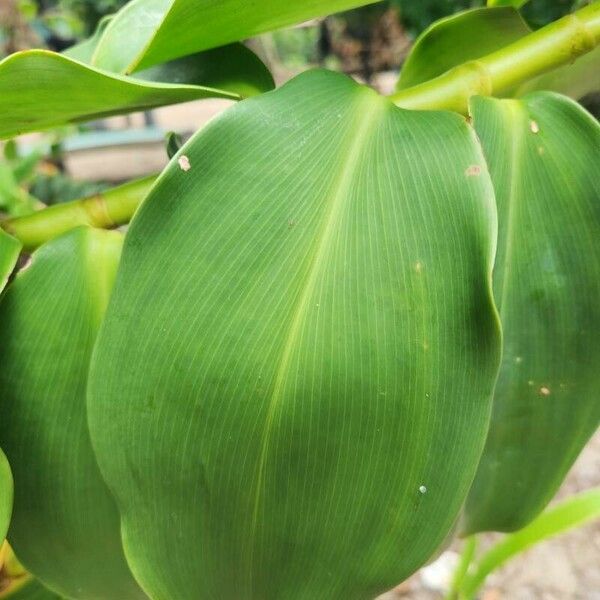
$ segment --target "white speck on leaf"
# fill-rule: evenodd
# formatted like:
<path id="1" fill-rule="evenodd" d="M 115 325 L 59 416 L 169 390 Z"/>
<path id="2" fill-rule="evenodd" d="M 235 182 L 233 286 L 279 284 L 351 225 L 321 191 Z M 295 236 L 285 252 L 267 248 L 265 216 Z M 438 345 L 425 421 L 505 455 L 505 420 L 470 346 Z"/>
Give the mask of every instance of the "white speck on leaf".
<path id="1" fill-rule="evenodd" d="M 535 134 L 539 133 L 540 130 L 539 125 L 536 121 L 532 120 L 530 124 L 530 128 L 533 133 Z"/>
<path id="2" fill-rule="evenodd" d="M 519 364 L 523 362 L 523 358 L 519 356 L 518 355 L 515 359 L 515 363 Z"/>
<path id="3" fill-rule="evenodd" d="M 182 171 L 186 172 L 190 170 L 191 169 L 191 165 L 189 159 L 186 155 L 181 155 L 178 159 L 178 163 Z"/>
<path id="4" fill-rule="evenodd" d="M 417 261 L 414 266 L 415 271 L 420 274 L 421 273 L 423 269 L 423 265 L 421 261 Z"/>
<path id="5" fill-rule="evenodd" d="M 549 396 L 551 392 L 549 388 L 545 386 L 541 386 L 539 390 L 540 394 L 544 396 Z"/>
<path id="6" fill-rule="evenodd" d="M 422 494 L 425 494 L 427 491 L 427 487 L 423 485 L 422 484 L 419 488 L 419 492 Z"/>

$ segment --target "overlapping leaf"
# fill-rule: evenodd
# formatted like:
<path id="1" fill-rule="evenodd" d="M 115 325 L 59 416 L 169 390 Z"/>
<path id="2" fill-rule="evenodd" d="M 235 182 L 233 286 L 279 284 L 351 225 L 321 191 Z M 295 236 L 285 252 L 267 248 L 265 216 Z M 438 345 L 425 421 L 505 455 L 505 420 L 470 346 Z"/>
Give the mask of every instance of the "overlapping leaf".
<path id="1" fill-rule="evenodd" d="M 78 228 L 43 246 L 32 255 L 32 264 L 18 275 L 8 288 L 0 304 L 0 398 L 0 442 L 10 461 L 15 481 L 15 495 L 9 540 L 20 560 L 28 570 L 52 589 L 69 598 L 94 599 L 117 598 L 121 600 L 146 598 L 129 573 L 122 551 L 116 506 L 102 479 L 91 447 L 87 425 L 86 400 L 87 371 L 94 342 L 110 292 L 121 249 L 122 236 L 115 232 Z"/>
<path id="2" fill-rule="evenodd" d="M 517 10 L 509 6 L 497 6 L 492 8 L 480 8 L 462 12 L 436 22 L 420 36 L 404 63 L 397 86 L 398 91 L 431 79 L 454 67 L 497 51 L 532 32 Z M 514 89 L 502 91 L 502 95 L 509 97 L 518 97 L 536 90 L 550 90 L 566 94 L 574 98 L 580 98 L 590 92 L 600 91 L 600 48 L 596 48 L 573 63 L 559 68 L 533 79 Z"/>
<path id="3" fill-rule="evenodd" d="M 133 0 L 116 14 L 101 38 L 92 59 L 93 65 L 116 72 L 128 73 L 183 56 L 248 38 L 257 34 L 362 5 L 374 0 L 264 0 L 250 2 L 244 0 Z"/>
<path id="4" fill-rule="evenodd" d="M 1 449 L 1 442 L 0 445 L 0 544 L 4 538 L 9 524 L 13 498 L 13 483 L 11 471 L 7 460 Z M 20 242 L 2 230 L 0 228 L 0 295 L 8 281 L 8 279 L 14 268 L 18 258 L 21 248 Z"/>
<path id="5" fill-rule="evenodd" d="M 600 184 L 597 173 L 600 144 L 600 126 L 577 103 L 550 93 L 535 93 L 521 101 L 474 98 L 471 108 L 475 128 L 482 142 L 496 191 L 499 214 L 499 239 L 494 288 L 504 330 L 504 358 L 494 400 L 492 424 L 484 455 L 468 502 L 465 529 L 470 533 L 489 529 L 507 531 L 521 528 L 540 512 L 555 493 L 571 464 L 600 422 L 599 330 L 600 326 Z"/>
<path id="6" fill-rule="evenodd" d="M 152 597 L 200 600 L 213 597 L 251 599 L 366 598 L 393 586 L 426 561 L 449 534 L 471 482 L 487 432 L 491 395 L 499 358 L 497 318 L 491 301 L 490 272 L 495 236 L 493 193 L 480 148 L 464 118 L 448 113 L 406 112 L 345 77 L 327 72 L 310 72 L 272 93 L 241 103 L 210 124 L 181 150 L 191 168 L 184 172 L 175 159 L 153 189 L 130 228 L 114 294 L 93 360 L 89 388 L 90 428 L 100 466 L 121 510 L 126 555 L 136 576 Z"/>
<path id="7" fill-rule="evenodd" d="M 113 115 L 143 110 L 159 106 L 210 97 L 237 99 L 241 97 L 263 92 L 273 87 L 273 81 L 263 64 L 251 51 L 238 43 L 212 51 L 190 56 L 137 74 L 135 78 L 122 76 L 95 68 L 66 56 L 43 50 L 32 50 L 13 54 L 0 62 L 0 138 L 5 138 L 66 123 L 73 123 Z"/>

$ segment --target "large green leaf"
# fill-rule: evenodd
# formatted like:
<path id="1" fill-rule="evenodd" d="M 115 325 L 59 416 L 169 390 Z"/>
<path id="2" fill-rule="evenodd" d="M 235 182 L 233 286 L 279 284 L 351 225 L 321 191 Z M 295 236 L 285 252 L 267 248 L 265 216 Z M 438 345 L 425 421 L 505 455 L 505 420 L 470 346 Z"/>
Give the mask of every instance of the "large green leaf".
<path id="1" fill-rule="evenodd" d="M 454 67 L 497 51 L 532 32 L 517 10 L 508 6 L 498 6 L 493 8 L 479 8 L 456 14 L 436 22 L 419 37 L 404 64 L 396 88 L 401 90 L 434 78 Z M 580 98 L 588 93 L 600 90 L 600 48 L 596 48 L 573 63 L 554 70 L 533 79 L 514 89 L 506 91 L 503 95 L 509 97 L 519 97 L 536 90 L 550 90 L 566 94 L 574 98 Z"/>
<path id="2" fill-rule="evenodd" d="M 482 142 L 496 191 L 499 216 L 499 238 L 494 290 L 504 330 L 504 358 L 494 400 L 492 424 L 483 459 L 467 505 L 466 530 L 471 533 L 483 530 L 514 530 L 523 526 L 541 511 L 554 494 L 577 455 L 599 423 L 600 303 L 600 182 L 597 172 L 600 144 L 600 128 L 597 122 L 575 102 L 551 93 L 535 93 L 521 101 L 474 98 L 471 107 L 475 127 Z"/>
<path id="3" fill-rule="evenodd" d="M 499 361 L 498 321 L 491 297 L 491 266 L 496 230 L 493 193 L 480 148 L 466 120 L 450 113 L 404 111 L 344 76 L 318 70 L 304 74 L 277 91 L 240 103 L 212 122 L 180 151 L 145 200 L 129 231 L 115 289 L 92 363 L 88 403 L 92 438 L 103 474 L 116 496 L 121 512 L 125 550 L 133 572 L 152 597 L 168 599 L 239 598 L 249 599 L 368 598 L 394 585 L 424 563 L 444 540 L 453 525 L 472 480 L 487 432 L 491 395 Z"/>
<path id="4" fill-rule="evenodd" d="M 143 110 L 159 106 L 210 97 L 237 99 L 272 89 L 273 80 L 260 60 L 249 50 L 240 44 L 233 45 L 194 55 L 138 73 L 135 79 L 100 70 L 63 55 L 44 50 L 32 50 L 13 54 L 0 62 L 0 138 L 6 138 L 26 132 L 113 115 Z"/>
<path id="5" fill-rule="evenodd" d="M 19 559 L 29 571 L 55 591 L 70 598 L 123 600 L 145 597 L 131 576 L 124 560 L 119 531 L 119 518 L 114 501 L 102 479 L 91 447 L 87 425 L 86 396 L 87 372 L 93 345 L 109 296 L 122 245 L 122 234 L 79 227 L 43 246 L 33 254 L 31 266 L 19 273 L 6 291 L 0 304 L 0 399 L 0 442 L 10 461 L 15 481 L 15 497 L 9 539 Z"/>
<path id="6" fill-rule="evenodd" d="M 251 2 L 244 0 L 132 0 L 118 12 L 107 27 L 97 46 L 92 61 L 96 66 L 116 72 L 128 73 L 186 55 L 248 38 L 257 34 L 339 11 L 370 3 L 376 0 L 255 0 Z"/>

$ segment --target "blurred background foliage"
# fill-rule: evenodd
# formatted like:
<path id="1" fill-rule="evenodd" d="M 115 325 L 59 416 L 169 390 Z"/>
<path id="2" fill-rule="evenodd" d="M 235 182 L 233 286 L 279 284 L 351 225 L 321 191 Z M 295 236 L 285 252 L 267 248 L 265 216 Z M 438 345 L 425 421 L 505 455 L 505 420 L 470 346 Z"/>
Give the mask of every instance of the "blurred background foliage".
<path id="1" fill-rule="evenodd" d="M 343 71 L 374 85 L 388 93 L 416 36 L 434 21 L 462 10 L 483 6 L 486 0 L 385 0 L 377 3 L 249 40 L 248 44 L 265 60 L 279 83 L 310 66 L 323 66 Z M 15 215 L 34 210 L 43 204 L 49 204 L 99 192 L 107 186 L 105 181 L 76 181 L 65 168 L 63 141 L 87 130 L 104 129 L 104 123 L 94 123 L 83 126 L 64 128 L 39 135 L 24 145 L 8 144 L 0 156 L 0 213 Z M 61 51 L 91 34 L 102 17 L 115 12 L 128 0 L 0 0 L 0 58 L 17 51 L 37 47 Z M 523 14 L 533 28 L 542 26 L 589 2 L 589 0 L 530 0 L 523 9 Z M 152 127 L 152 117 L 146 113 L 144 122 L 146 127 Z M 125 136 L 131 123 L 127 120 L 124 132 Z M 587 106 L 596 112 L 598 105 Z"/>

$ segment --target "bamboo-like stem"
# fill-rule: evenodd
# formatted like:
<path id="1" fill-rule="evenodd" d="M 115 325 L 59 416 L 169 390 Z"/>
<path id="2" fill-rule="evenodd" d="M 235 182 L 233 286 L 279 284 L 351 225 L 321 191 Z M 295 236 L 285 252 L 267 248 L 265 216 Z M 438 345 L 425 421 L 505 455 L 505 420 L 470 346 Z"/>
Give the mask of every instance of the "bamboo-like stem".
<path id="1" fill-rule="evenodd" d="M 544 73 L 575 60 L 600 44 L 600 2 L 595 2 L 495 52 L 476 60 L 462 64 L 431 80 L 396 93 L 389 98 L 399 106 L 410 109 L 449 110 L 467 114 L 469 97 L 475 95 L 499 95 L 515 86 Z M 102 228 L 114 227 L 128 222 L 150 188 L 156 176 L 152 175 L 91 198 L 79 200 L 54 206 L 34 214 L 1 222 L 0 227 L 20 240 L 26 250 L 31 250 L 48 240 L 79 225 L 89 225 Z"/>
<path id="2" fill-rule="evenodd" d="M 47 241 L 78 226 L 85 225 L 107 229 L 128 223 L 141 202 L 146 196 L 158 175 L 153 175 L 130 182 L 94 196 L 52 206 L 46 209 L 21 217 L 9 219 L 0 224 L 3 229 L 21 242 L 25 251 L 31 251 Z"/>
<path id="3" fill-rule="evenodd" d="M 410 109 L 450 110 L 464 114 L 468 111 L 469 98 L 474 95 L 494 96 L 503 94 L 514 87 L 544 73 L 574 61 L 600 44 L 600 2 L 596 2 L 534 32 L 499 50 L 483 57 L 460 65 L 433 79 L 393 94 L 390 99 L 399 106 Z"/>

